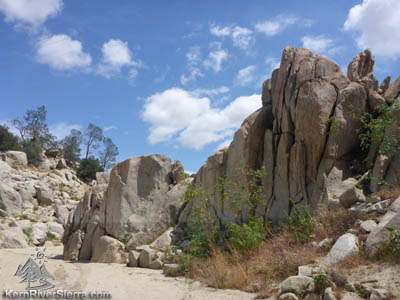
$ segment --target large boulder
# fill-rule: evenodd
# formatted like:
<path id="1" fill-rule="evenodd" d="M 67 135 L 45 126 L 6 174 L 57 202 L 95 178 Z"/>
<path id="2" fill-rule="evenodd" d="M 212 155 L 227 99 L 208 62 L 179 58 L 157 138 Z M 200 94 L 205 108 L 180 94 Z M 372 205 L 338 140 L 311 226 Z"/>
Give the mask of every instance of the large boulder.
<path id="1" fill-rule="evenodd" d="M 26 168 L 28 163 L 27 158 L 27 156 L 25 152 L 15 151 L 8 151 L 0 155 L 0 159 L 6 162 L 13 168 L 18 169 L 22 169 Z"/>
<path id="2" fill-rule="evenodd" d="M 28 245 L 23 232 L 20 227 L 0 227 L 0 248 L 23 248 L 28 247 Z"/>
<path id="3" fill-rule="evenodd" d="M 95 245 L 92 258 L 91 257 L 91 262 L 112 263 L 121 263 L 126 264 L 128 261 L 128 253 L 124 251 L 124 245 L 119 241 L 115 239 L 108 236 L 101 236 L 95 243 Z"/>
<path id="4" fill-rule="evenodd" d="M 53 202 L 54 204 L 54 198 L 53 191 L 47 186 L 38 186 L 36 190 L 37 192 L 36 196 L 38 201 L 40 205 L 51 205 Z"/>
<path id="5" fill-rule="evenodd" d="M 17 214 L 21 213 L 22 204 L 22 200 L 20 194 L 11 187 L 9 186 L 4 183 L 0 183 L 0 209 L 1 209 L 11 214 Z"/>
<path id="6" fill-rule="evenodd" d="M 352 256 L 358 253 L 359 251 L 358 243 L 358 239 L 355 235 L 350 233 L 346 233 L 337 240 L 332 248 L 324 260 L 324 264 L 329 265 L 333 265 L 337 263 L 342 260 Z"/>
<path id="7" fill-rule="evenodd" d="M 368 256 L 372 257 L 376 255 L 381 248 L 387 245 L 390 241 L 391 234 L 386 228 L 390 227 L 395 229 L 400 230 L 400 197 L 393 202 L 388 211 L 384 216 L 377 226 L 372 230 L 367 239 L 365 243 L 365 250 Z"/>
<path id="8" fill-rule="evenodd" d="M 315 284 L 313 278 L 309 278 L 311 277 L 296 275 L 298 276 L 293 276 L 289 277 L 283 281 L 280 285 L 280 294 L 291 293 L 293 293 L 299 296 L 303 296 L 307 293 L 312 293 L 315 289 Z"/>
<path id="9" fill-rule="evenodd" d="M 64 257 L 76 259 L 90 259 L 97 247 L 96 241 L 100 236 L 105 235 L 127 242 L 126 246 L 127 250 L 135 250 L 137 246 L 151 243 L 177 221 L 183 204 L 183 199 L 188 185 L 193 179 L 189 178 L 182 181 L 176 180 L 178 175 L 182 170 L 178 163 L 172 164 L 168 157 L 156 154 L 139 157 L 134 157 L 118 164 L 112 169 L 111 174 L 97 173 L 96 182 L 87 193 L 67 222 L 63 240 L 64 246 Z M 74 236 L 76 231 L 80 232 L 81 242 Z M 170 241 L 158 241 L 165 244 Z"/>
<path id="10" fill-rule="evenodd" d="M 135 157 L 118 164 L 112 171 L 110 177 L 110 181 L 104 202 L 105 212 L 105 229 L 108 234 L 117 237 L 124 237 L 129 238 L 130 250 L 139 245 L 151 243 L 155 236 L 161 235 L 168 227 L 174 223 L 178 212 L 183 203 L 183 198 L 185 190 L 185 184 L 180 184 L 173 186 L 173 182 L 171 178 L 171 162 L 168 157 L 156 154 L 140 157 Z"/>

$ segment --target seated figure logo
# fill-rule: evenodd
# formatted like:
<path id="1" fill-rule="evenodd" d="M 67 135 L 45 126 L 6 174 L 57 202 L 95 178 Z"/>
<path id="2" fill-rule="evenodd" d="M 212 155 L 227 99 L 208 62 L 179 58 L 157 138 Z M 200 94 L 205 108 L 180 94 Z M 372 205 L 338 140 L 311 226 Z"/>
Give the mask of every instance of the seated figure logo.
<path id="1" fill-rule="evenodd" d="M 55 279 L 47 270 L 45 266 L 46 259 L 45 254 L 46 247 L 42 252 L 36 247 L 36 253 L 31 255 L 25 263 L 24 265 L 19 265 L 17 270 L 14 276 L 18 276 L 22 279 L 20 283 L 27 282 L 27 290 L 33 290 L 38 291 L 50 289 L 56 286 L 47 281 L 47 279 Z"/>

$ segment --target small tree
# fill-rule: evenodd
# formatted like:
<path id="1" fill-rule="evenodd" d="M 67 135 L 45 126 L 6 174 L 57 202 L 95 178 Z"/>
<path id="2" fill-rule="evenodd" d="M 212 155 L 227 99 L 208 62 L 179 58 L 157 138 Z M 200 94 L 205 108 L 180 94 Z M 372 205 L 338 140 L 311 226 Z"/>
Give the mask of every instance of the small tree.
<path id="1" fill-rule="evenodd" d="M 22 150 L 22 149 L 21 145 L 20 145 L 17 137 L 10 132 L 8 127 L 3 125 L 0 125 L 0 151 L 16 150 L 18 151 Z"/>
<path id="2" fill-rule="evenodd" d="M 99 145 L 99 144 L 103 139 L 103 133 L 102 129 L 98 126 L 92 123 L 91 122 L 85 132 L 84 142 L 86 147 L 86 152 L 85 159 L 88 159 L 91 149 L 97 149 Z"/>
<path id="3" fill-rule="evenodd" d="M 63 139 L 62 143 L 64 150 L 64 158 L 72 162 L 75 162 L 80 160 L 81 150 L 80 145 L 81 147 L 82 141 L 83 140 L 82 133 L 78 130 L 72 129 L 70 133 L 71 134 L 67 136 Z"/>
<path id="4" fill-rule="evenodd" d="M 41 155 L 43 148 L 48 147 L 53 147 L 56 143 L 56 138 L 49 131 L 48 126 L 46 122 L 47 111 L 44 105 L 43 106 L 39 106 L 36 110 L 32 109 L 27 110 L 25 116 L 21 119 L 16 119 L 12 121 L 13 125 L 16 127 L 20 134 L 22 140 L 23 150 L 27 154 L 28 162 L 33 164 L 37 166 L 41 161 Z"/>
<path id="5" fill-rule="evenodd" d="M 16 119 L 12 121 L 13 125 L 16 127 L 20 134 L 21 138 L 23 142 L 29 142 L 34 141 L 38 143 L 42 147 L 48 147 L 54 145 L 56 138 L 49 131 L 48 126 L 46 122 L 47 111 L 44 105 L 37 107 L 37 110 L 31 109 L 27 110 L 26 115 L 21 119 Z"/>
<path id="6" fill-rule="evenodd" d="M 101 166 L 99 161 L 93 157 L 89 157 L 89 158 L 82 159 L 80 163 L 80 166 L 77 171 L 77 175 L 83 180 L 87 182 L 91 180 L 97 179 L 96 178 L 96 173 L 99 172 L 103 172 L 104 170 Z"/>
<path id="7" fill-rule="evenodd" d="M 119 154 L 118 147 L 112 142 L 111 138 L 104 138 L 103 141 L 103 149 L 100 153 L 100 155 L 99 159 L 101 164 L 103 168 L 107 170 L 110 169 L 114 166 L 116 162 L 116 158 Z"/>

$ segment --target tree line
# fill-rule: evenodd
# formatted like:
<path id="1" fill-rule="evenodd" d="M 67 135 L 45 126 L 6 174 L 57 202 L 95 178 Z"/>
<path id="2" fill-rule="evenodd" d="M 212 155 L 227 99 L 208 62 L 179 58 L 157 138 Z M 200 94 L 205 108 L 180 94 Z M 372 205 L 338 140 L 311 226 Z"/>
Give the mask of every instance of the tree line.
<path id="1" fill-rule="evenodd" d="M 33 109 L 28 109 L 23 117 L 12 120 L 12 124 L 18 132 L 19 136 L 12 134 L 7 126 L 0 124 L 0 151 L 5 151 L 12 150 L 23 151 L 27 154 L 28 162 L 36 166 L 40 165 L 43 159 L 42 152 L 47 149 L 54 148 L 63 148 L 64 157 L 70 165 L 79 162 L 81 167 L 85 165 L 91 169 L 98 171 L 111 169 L 116 164 L 116 159 L 119 154 L 118 148 L 109 137 L 105 137 L 102 128 L 92 123 L 90 123 L 84 132 L 74 129 L 72 129 L 69 135 L 60 140 L 50 132 L 46 121 L 47 115 L 46 107 L 43 105 Z"/>

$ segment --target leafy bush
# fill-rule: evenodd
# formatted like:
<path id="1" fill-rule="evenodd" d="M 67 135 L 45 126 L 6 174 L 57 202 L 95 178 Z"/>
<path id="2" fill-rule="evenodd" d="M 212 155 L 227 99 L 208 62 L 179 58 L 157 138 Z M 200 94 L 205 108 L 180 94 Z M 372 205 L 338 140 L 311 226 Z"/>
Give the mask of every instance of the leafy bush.
<path id="1" fill-rule="evenodd" d="M 350 113 L 353 118 L 361 121 L 364 130 L 359 131 L 360 145 L 363 150 L 367 150 L 373 144 L 379 146 L 379 154 L 396 154 L 400 149 L 400 143 L 397 139 L 396 135 L 391 133 L 388 129 L 395 126 L 398 121 L 396 117 L 400 111 L 400 103 L 392 101 L 393 105 L 387 104 L 379 106 L 376 110 L 376 115 L 368 112 L 362 113 L 355 111 L 351 105 L 350 108 Z"/>
<path id="2" fill-rule="evenodd" d="M 195 257 L 209 257 L 210 253 L 212 247 L 215 242 L 215 235 L 218 230 L 214 225 L 214 222 L 207 217 L 207 210 L 202 207 L 194 207 L 192 210 L 192 217 L 189 222 L 188 227 L 189 238 L 190 242 L 188 250 L 189 250 L 189 254 Z"/>
<path id="3" fill-rule="evenodd" d="M 253 249 L 257 248 L 265 241 L 266 235 L 266 231 L 262 217 L 257 218 L 253 217 L 249 217 L 249 222 L 241 225 L 234 223 L 228 223 L 227 225 L 228 243 L 233 249 L 237 250 L 243 254 Z"/>
<path id="4" fill-rule="evenodd" d="M 380 258 L 385 260 L 392 261 L 398 263 L 400 263 L 400 230 L 392 228 L 393 227 L 386 227 L 386 231 L 387 229 L 391 234 L 390 242 L 382 248 L 380 255 Z"/>
<path id="5" fill-rule="evenodd" d="M 28 163 L 29 163 L 37 167 L 39 166 L 43 159 L 42 158 L 42 148 L 38 143 L 34 141 L 29 141 L 31 142 L 23 142 L 23 150 L 26 154 L 27 155 Z"/>
<path id="6" fill-rule="evenodd" d="M 82 159 L 82 160 L 79 167 L 77 171 L 77 175 L 83 180 L 87 182 L 91 180 L 97 179 L 96 178 L 96 173 L 99 172 L 103 172 L 104 170 L 101 166 L 98 160 L 91 157 L 86 159 Z"/>
<path id="7" fill-rule="evenodd" d="M 12 134 L 9 130 L 7 126 L 0 125 L 0 151 L 4 151 L 13 150 L 19 151 L 23 149 L 22 148 L 20 144 L 17 137 Z"/>
<path id="8" fill-rule="evenodd" d="M 325 271 L 321 271 L 321 272 L 317 274 L 313 277 L 317 290 L 321 292 L 325 290 L 325 288 L 329 287 L 331 284 L 332 283 L 330 279 L 329 278 L 328 273 Z"/>
<path id="9" fill-rule="evenodd" d="M 302 243 L 306 242 L 309 238 L 313 237 L 315 232 L 316 222 L 310 213 L 308 209 L 305 208 L 302 210 L 295 204 L 291 201 L 292 205 L 292 214 L 286 216 L 286 230 L 292 233 L 296 243 Z"/>
<path id="10" fill-rule="evenodd" d="M 56 237 L 53 233 L 49 232 L 46 232 L 46 240 L 50 240 L 49 241 L 56 239 Z"/>

